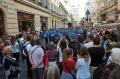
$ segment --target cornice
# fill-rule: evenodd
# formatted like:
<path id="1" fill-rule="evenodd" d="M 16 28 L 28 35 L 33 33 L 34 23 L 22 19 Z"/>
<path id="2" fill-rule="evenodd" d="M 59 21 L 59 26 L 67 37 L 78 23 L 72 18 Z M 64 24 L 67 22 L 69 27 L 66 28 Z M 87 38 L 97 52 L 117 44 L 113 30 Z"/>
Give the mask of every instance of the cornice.
<path id="1" fill-rule="evenodd" d="M 43 8 L 33 3 L 26 0 L 14 0 L 16 1 L 26 5 L 39 10 L 47 13 L 50 14 L 49 10 Z"/>

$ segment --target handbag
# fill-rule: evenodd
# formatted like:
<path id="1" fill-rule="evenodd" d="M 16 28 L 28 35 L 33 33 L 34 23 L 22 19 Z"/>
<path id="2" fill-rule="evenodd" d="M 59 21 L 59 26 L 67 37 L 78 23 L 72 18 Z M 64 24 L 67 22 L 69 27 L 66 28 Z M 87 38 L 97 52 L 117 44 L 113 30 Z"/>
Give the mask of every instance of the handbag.
<path id="1" fill-rule="evenodd" d="M 77 79 L 75 74 L 72 73 L 68 67 L 65 61 L 65 65 L 69 73 L 72 75 L 73 79 Z"/>

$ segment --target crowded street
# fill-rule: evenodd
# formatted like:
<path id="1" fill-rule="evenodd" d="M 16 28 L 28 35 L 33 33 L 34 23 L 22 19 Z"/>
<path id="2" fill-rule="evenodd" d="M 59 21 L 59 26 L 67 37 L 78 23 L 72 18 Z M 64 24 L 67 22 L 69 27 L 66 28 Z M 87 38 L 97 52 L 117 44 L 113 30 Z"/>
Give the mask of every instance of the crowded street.
<path id="1" fill-rule="evenodd" d="M 0 79 L 120 79 L 120 0 L 0 0 Z"/>

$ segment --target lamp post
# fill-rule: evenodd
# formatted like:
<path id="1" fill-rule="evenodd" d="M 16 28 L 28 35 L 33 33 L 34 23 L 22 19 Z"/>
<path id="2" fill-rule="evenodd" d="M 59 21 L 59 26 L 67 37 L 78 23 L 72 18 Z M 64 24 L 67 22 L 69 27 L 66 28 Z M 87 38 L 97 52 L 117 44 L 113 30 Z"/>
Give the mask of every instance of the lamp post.
<path id="1" fill-rule="evenodd" d="M 86 12 L 87 20 L 88 23 L 88 16 L 90 15 L 90 11 L 88 9 Z"/>
<path id="2" fill-rule="evenodd" d="M 87 20 L 86 19 L 87 22 L 87 26 L 88 24 L 88 20 L 89 22 L 88 16 L 90 15 L 90 11 L 88 9 L 86 12 Z"/>

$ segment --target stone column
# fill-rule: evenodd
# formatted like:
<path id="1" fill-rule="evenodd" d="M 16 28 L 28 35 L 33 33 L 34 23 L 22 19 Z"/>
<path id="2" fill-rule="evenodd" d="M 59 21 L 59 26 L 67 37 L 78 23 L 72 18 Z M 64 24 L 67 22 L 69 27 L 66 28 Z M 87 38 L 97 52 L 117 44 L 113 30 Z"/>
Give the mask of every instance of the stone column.
<path id="1" fill-rule="evenodd" d="M 8 34 L 13 35 L 17 34 L 19 31 L 18 24 L 17 11 L 17 10 L 14 4 L 15 4 L 14 1 L 15 0 L 4 0 L 7 2 L 3 2 L 8 6 L 6 6 L 7 10 L 6 8 L 7 11 L 6 16 L 6 24 L 7 28 L 6 26 L 7 32 Z"/>
<path id="2" fill-rule="evenodd" d="M 52 28 L 51 27 L 51 18 L 49 16 L 48 21 L 48 29 Z"/>
<path id="3" fill-rule="evenodd" d="M 36 31 L 40 31 L 41 27 L 40 19 L 40 15 L 35 14 L 34 19 L 34 26 Z"/>

